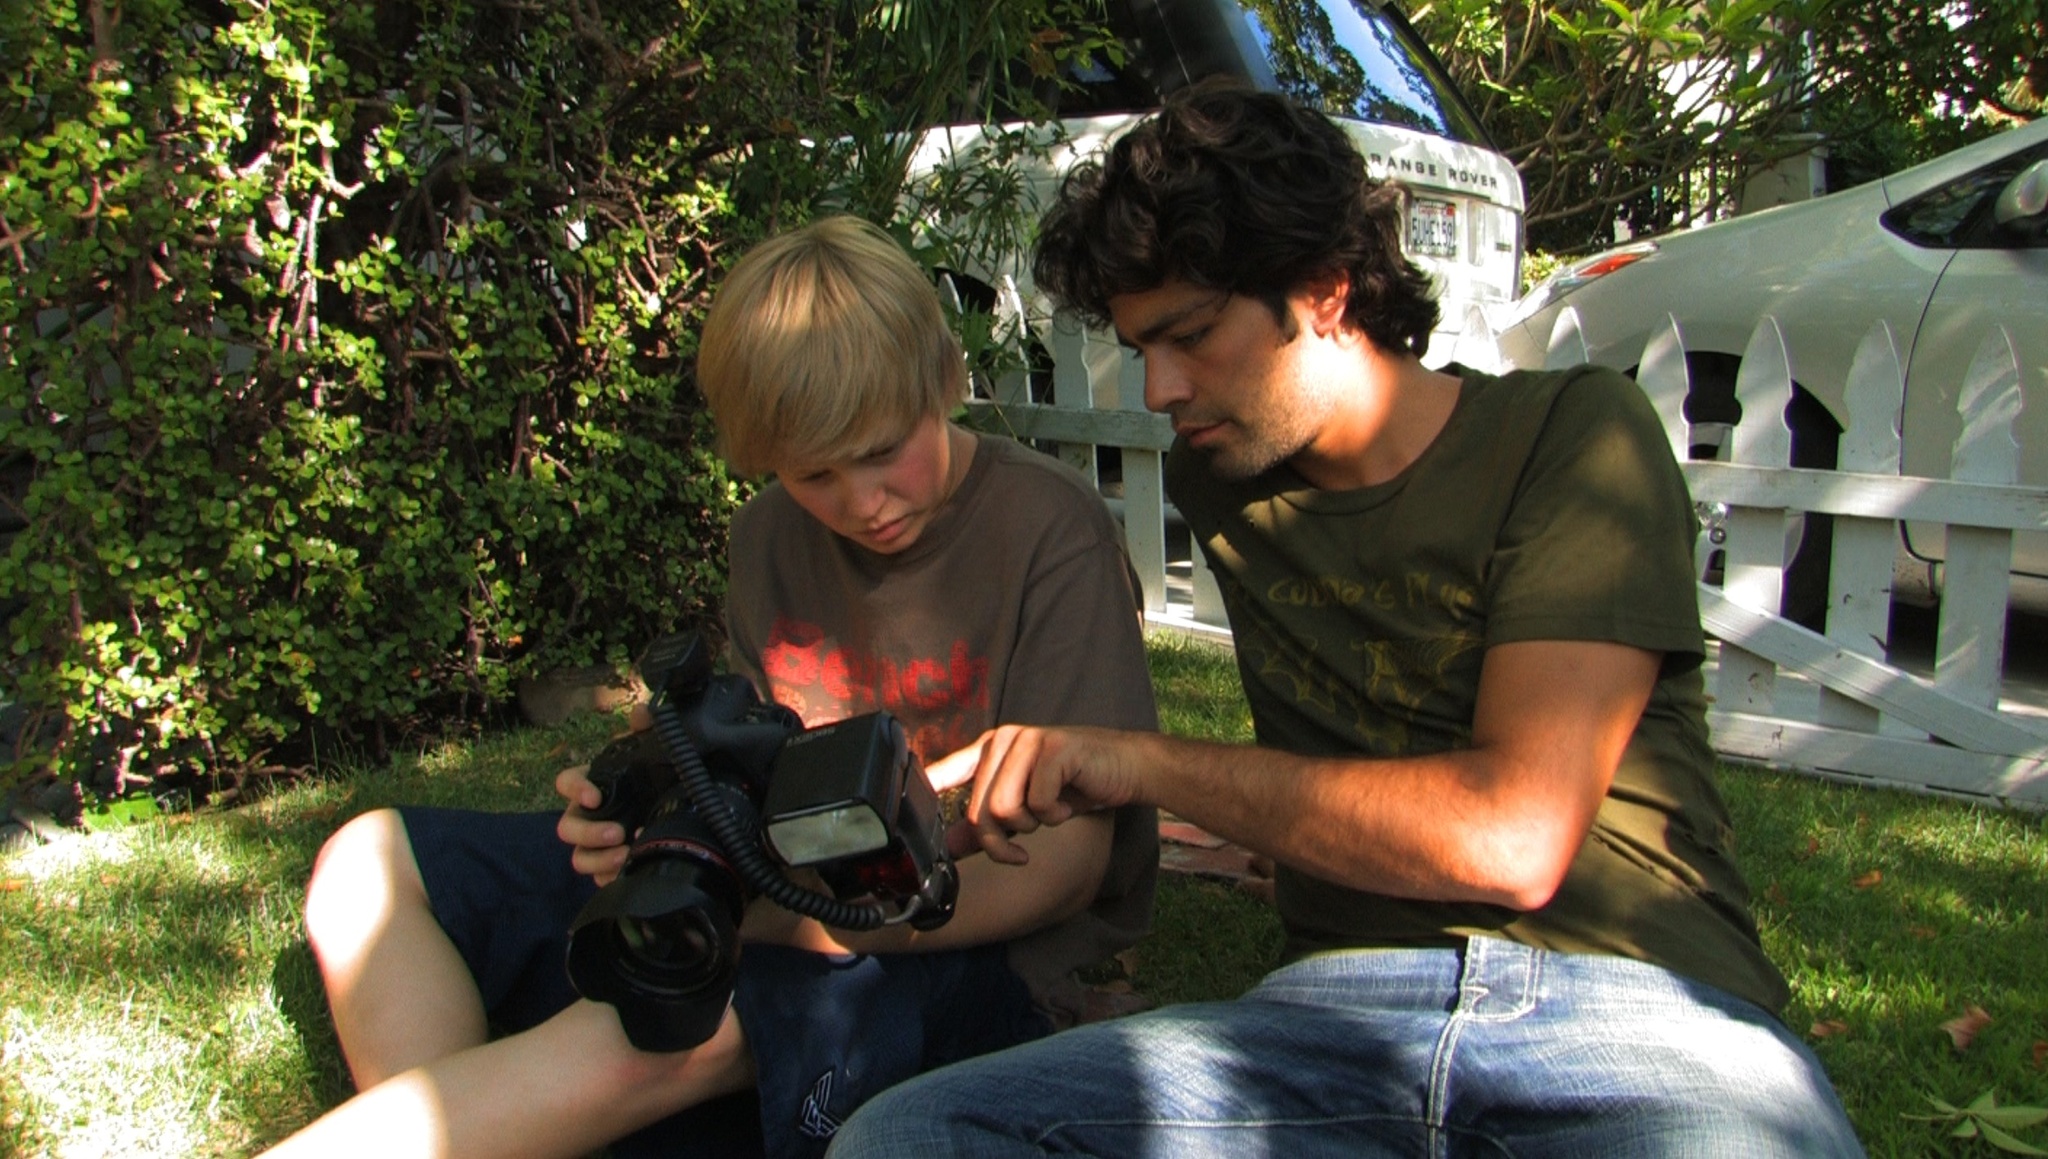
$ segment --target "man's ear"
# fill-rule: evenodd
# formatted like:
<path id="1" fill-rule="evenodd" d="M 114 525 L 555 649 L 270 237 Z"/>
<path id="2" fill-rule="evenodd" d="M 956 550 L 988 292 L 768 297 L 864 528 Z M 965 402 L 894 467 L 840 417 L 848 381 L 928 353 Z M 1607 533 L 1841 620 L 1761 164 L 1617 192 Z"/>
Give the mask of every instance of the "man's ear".
<path id="1" fill-rule="evenodd" d="M 1333 270 L 1311 276 L 1301 287 L 1299 293 L 1308 313 L 1310 324 L 1317 333 L 1326 336 L 1332 335 L 1343 328 L 1351 287 L 1348 273 L 1341 270 Z"/>

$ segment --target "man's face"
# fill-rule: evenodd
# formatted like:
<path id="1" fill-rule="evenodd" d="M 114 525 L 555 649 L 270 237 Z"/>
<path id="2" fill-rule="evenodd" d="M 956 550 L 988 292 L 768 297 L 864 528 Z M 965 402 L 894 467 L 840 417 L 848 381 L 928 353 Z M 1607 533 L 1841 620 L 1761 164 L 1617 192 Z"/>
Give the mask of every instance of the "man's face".
<path id="1" fill-rule="evenodd" d="M 1253 477 L 1293 457 L 1312 443 L 1328 421 L 1336 399 L 1336 384 L 1314 374 L 1303 342 L 1302 307 L 1290 298 L 1287 304 L 1295 323 L 1292 333 L 1283 329 L 1268 306 L 1259 300 L 1171 280 L 1154 289 L 1116 296 L 1107 305 L 1118 339 L 1140 357 L 1144 366 L 1144 393 L 1146 408 L 1169 415 L 1176 433 L 1209 458 L 1212 469 L 1228 479 Z"/>
<path id="2" fill-rule="evenodd" d="M 776 475 L 786 491 L 802 509 L 835 533 L 879 554 L 897 554 L 912 547 L 960 483 L 950 425 L 940 416 L 926 416 L 899 438 L 888 439 L 849 457 L 821 463 L 793 463 L 777 467 Z"/>

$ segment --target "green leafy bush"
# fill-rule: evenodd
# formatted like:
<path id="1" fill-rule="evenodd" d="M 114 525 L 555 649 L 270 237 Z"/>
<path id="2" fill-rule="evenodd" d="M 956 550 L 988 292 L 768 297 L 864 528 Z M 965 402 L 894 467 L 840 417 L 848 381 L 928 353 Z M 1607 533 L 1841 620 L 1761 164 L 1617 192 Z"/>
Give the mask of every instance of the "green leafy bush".
<path id="1" fill-rule="evenodd" d="M 915 120 L 964 114 L 957 93 L 993 94 L 1021 59 L 1049 68 L 1048 5 L 826 4 L 781 0 L 519 2 L 28 0 L 0 16 L 0 510 L 11 520 L 0 580 L 8 620 L 0 696 L 28 717 L 15 771 L 43 764 L 109 792 L 177 770 L 248 771 L 282 759 L 280 744 L 314 724 L 381 751 L 397 731 L 481 714 L 536 668 L 621 661 L 657 632 L 713 619 L 722 593 L 725 522 L 742 489 L 715 458 L 688 373 L 698 319 L 720 269 L 751 240 L 833 203 L 885 220 L 897 211 L 903 169 L 875 163 Z"/>

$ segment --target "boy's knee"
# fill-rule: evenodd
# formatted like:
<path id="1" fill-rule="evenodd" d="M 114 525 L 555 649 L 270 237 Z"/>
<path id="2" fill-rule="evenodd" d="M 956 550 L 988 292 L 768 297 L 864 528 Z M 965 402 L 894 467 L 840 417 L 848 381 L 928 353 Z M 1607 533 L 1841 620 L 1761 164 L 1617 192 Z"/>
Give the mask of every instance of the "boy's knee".
<path id="1" fill-rule="evenodd" d="M 308 937 L 317 952 L 363 941 L 398 907 L 413 904 L 426 906 L 425 892 L 401 815 L 393 809 L 378 809 L 355 817 L 334 833 L 321 848 L 308 884 L 304 913 Z"/>

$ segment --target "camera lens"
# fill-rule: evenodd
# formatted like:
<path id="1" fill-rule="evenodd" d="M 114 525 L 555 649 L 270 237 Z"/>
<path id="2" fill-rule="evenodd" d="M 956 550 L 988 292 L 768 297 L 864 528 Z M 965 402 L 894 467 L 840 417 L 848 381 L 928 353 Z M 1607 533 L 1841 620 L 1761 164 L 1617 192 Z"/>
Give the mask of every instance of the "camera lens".
<path id="1" fill-rule="evenodd" d="M 686 1050 L 707 1040 L 715 1032 L 731 998 L 738 963 L 739 883 L 720 872 L 693 873 L 685 858 L 675 858 L 661 871 L 624 876 L 598 892 L 578 917 L 570 933 L 568 971 L 578 994 L 615 1005 L 628 1038 L 638 1049 L 660 1051 Z"/>
<path id="2" fill-rule="evenodd" d="M 618 943 L 620 972 L 650 989 L 685 992 L 701 986 L 717 977 L 727 955 L 727 947 L 705 908 L 685 908 L 650 916 L 620 918 L 612 928 Z"/>
<path id="3" fill-rule="evenodd" d="M 680 958 L 700 956 L 711 949 L 709 933 L 702 928 L 701 914 L 673 914 L 650 919 L 630 919 L 620 924 L 620 935 L 629 949 L 637 955 L 656 961 L 672 961 Z"/>

